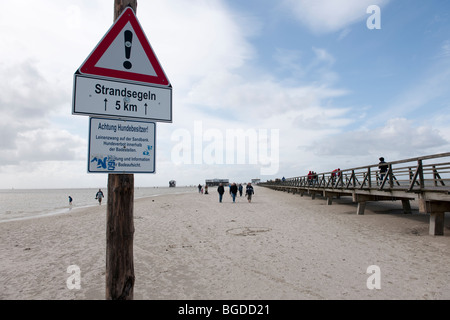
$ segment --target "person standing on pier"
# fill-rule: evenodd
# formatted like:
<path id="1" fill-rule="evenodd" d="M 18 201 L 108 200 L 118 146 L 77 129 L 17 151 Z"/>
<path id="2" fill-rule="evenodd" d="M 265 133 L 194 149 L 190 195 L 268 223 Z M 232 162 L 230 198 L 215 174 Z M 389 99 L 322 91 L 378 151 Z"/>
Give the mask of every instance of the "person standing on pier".
<path id="1" fill-rule="evenodd" d="M 380 157 L 379 160 L 380 160 L 379 165 L 380 175 L 380 179 L 381 183 L 383 181 L 385 176 L 388 169 L 388 166 L 385 161 L 384 157 Z"/>

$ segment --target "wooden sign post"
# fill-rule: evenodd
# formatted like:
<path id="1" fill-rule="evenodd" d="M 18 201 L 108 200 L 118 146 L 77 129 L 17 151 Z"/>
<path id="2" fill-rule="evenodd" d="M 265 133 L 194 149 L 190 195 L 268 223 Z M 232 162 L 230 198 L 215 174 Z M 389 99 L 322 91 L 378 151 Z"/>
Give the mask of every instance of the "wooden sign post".
<path id="1" fill-rule="evenodd" d="M 107 300 L 133 300 L 133 295 L 135 278 L 134 274 L 133 251 L 134 227 L 133 215 L 134 195 L 134 174 L 108 174 L 107 224 L 106 231 L 106 292 L 105 296 Z M 137 8 L 137 0 L 115 0 L 114 7 L 114 21 L 118 18 L 123 11 L 129 6 L 136 12 Z"/>

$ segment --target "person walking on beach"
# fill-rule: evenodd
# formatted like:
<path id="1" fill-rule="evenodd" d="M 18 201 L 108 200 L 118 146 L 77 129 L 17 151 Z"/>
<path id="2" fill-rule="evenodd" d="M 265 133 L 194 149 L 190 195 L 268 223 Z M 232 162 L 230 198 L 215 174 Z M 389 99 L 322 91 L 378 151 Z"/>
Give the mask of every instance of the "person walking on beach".
<path id="1" fill-rule="evenodd" d="M 73 201 L 72 197 L 70 195 L 68 196 L 69 200 L 69 205 L 72 205 L 72 201 Z"/>
<path id="2" fill-rule="evenodd" d="M 99 205 L 101 205 L 102 199 L 104 196 L 103 192 L 102 192 L 100 188 L 96 195 L 96 198 L 94 199 L 97 199 L 99 203 Z"/>
<path id="3" fill-rule="evenodd" d="M 241 183 L 240 183 L 238 187 L 240 197 L 242 197 L 243 191 L 243 187 Z"/>
<path id="4" fill-rule="evenodd" d="M 233 201 L 234 204 L 236 197 L 238 189 L 236 183 L 233 183 L 230 187 L 230 193 L 232 197 Z"/>
<path id="5" fill-rule="evenodd" d="M 219 194 L 219 201 L 221 204 L 223 197 L 223 193 L 224 195 L 225 190 L 222 183 L 220 183 L 217 189 L 217 190 Z"/>
<path id="6" fill-rule="evenodd" d="M 205 194 L 208 194 L 208 185 L 205 185 Z"/>
<path id="7" fill-rule="evenodd" d="M 201 193 L 202 191 L 202 187 L 200 183 L 198 186 L 198 192 Z"/>
<path id="8" fill-rule="evenodd" d="M 250 203 L 252 199 L 252 195 L 254 194 L 254 190 L 251 184 L 252 183 L 248 183 L 246 189 L 246 195 L 249 203 Z"/>

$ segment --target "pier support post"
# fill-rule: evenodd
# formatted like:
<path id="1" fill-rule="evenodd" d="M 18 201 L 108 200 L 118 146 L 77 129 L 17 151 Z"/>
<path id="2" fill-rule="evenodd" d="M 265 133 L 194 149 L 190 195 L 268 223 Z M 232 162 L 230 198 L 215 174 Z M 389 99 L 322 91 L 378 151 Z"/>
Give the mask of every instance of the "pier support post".
<path id="1" fill-rule="evenodd" d="M 361 201 L 363 202 L 358 202 L 357 209 L 357 215 L 364 215 L 364 213 L 366 205 L 366 201 Z"/>
<path id="2" fill-rule="evenodd" d="M 450 210 L 448 202 L 442 202 L 430 201 L 426 203 L 426 208 L 428 213 L 430 213 L 430 217 L 429 234 L 432 235 L 444 235 L 444 226 L 445 212 Z"/>
<path id="3" fill-rule="evenodd" d="M 370 201 L 372 199 L 371 196 L 357 194 L 353 192 L 352 197 L 353 202 L 357 202 L 358 203 L 357 208 L 357 215 L 364 215 L 364 213 L 366 205 L 366 201 Z"/>
<path id="4" fill-rule="evenodd" d="M 435 236 L 444 235 L 444 228 L 445 212 L 450 212 L 450 203 L 443 201 L 428 201 L 425 199 L 420 199 L 419 205 L 422 212 L 430 213 L 429 230 L 429 234 Z"/>
<path id="5" fill-rule="evenodd" d="M 412 212 L 410 202 L 409 200 L 402 200 L 402 205 L 404 214 L 412 214 Z"/>
<path id="6" fill-rule="evenodd" d="M 429 234 L 435 236 L 440 235 L 444 235 L 444 222 L 445 212 L 433 212 L 435 213 L 430 213 L 430 217 Z"/>
<path id="7" fill-rule="evenodd" d="M 333 199 L 335 196 L 338 200 L 340 195 L 340 194 L 335 192 L 325 191 L 324 190 L 322 196 L 327 199 L 327 205 L 332 205 Z"/>
<path id="8" fill-rule="evenodd" d="M 332 201 L 333 197 L 332 196 L 328 196 L 327 199 L 327 205 L 332 205 Z"/>

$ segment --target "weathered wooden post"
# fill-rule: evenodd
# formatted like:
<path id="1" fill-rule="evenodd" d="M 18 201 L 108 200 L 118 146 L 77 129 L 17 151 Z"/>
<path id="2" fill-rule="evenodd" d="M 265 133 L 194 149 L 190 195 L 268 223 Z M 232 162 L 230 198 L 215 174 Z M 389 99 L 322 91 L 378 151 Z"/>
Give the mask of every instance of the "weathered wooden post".
<path id="1" fill-rule="evenodd" d="M 133 218 L 134 188 L 134 174 L 108 174 L 108 181 L 107 219 L 106 236 L 106 290 L 105 297 L 109 300 L 133 300 L 134 283 L 135 279 L 134 273 L 133 254 L 134 223 Z M 118 18 L 123 11 L 129 6 L 136 12 L 137 6 L 137 0 L 115 0 L 114 7 L 114 21 Z"/>
<path id="2" fill-rule="evenodd" d="M 108 174 L 108 194 L 107 215 L 106 244 L 106 299 L 111 300 L 133 300 L 134 277 L 133 248 L 134 229 L 133 212 L 134 190 L 134 174 Z"/>

